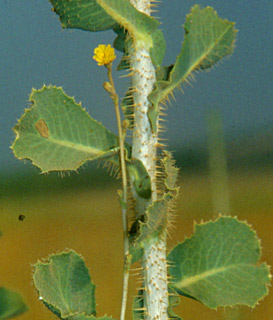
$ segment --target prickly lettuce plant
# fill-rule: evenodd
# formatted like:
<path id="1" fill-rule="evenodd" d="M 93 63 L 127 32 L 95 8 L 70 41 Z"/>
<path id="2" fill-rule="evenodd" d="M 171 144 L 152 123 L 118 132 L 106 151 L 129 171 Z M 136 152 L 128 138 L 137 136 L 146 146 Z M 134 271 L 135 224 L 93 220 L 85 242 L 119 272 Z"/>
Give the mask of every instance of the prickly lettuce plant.
<path id="1" fill-rule="evenodd" d="M 101 160 L 114 167 L 122 181 L 122 189 L 118 192 L 121 206 L 124 237 L 124 264 L 123 293 L 120 320 L 125 319 L 130 266 L 139 260 L 142 282 L 142 287 L 133 303 L 133 319 L 155 320 L 180 319 L 171 309 L 179 303 L 179 295 L 197 300 L 210 308 L 241 304 L 253 307 L 267 294 L 270 277 L 268 265 L 259 263 L 261 247 L 255 233 L 247 224 L 231 217 L 220 217 L 216 220 L 196 225 L 194 235 L 176 246 L 167 255 L 166 250 L 167 235 L 173 221 L 173 212 L 178 192 L 176 181 L 178 173 L 170 152 L 162 150 L 159 139 L 162 111 L 173 91 L 194 78 L 194 72 L 210 68 L 225 56 L 232 53 L 236 34 L 234 23 L 221 19 L 211 7 L 201 8 L 196 4 L 187 16 L 184 24 L 185 40 L 174 64 L 169 66 L 162 66 L 165 50 L 165 40 L 158 21 L 150 16 L 154 5 L 147 0 L 51 0 L 52 9 L 59 17 L 63 28 L 75 28 L 94 32 L 112 29 L 117 34 L 112 46 L 123 53 L 123 57 L 117 67 L 119 71 L 126 69 L 132 83 L 121 102 L 115 88 L 112 72 L 112 66 L 116 56 L 113 48 L 109 45 L 101 45 L 94 50 L 94 58 L 100 66 L 106 67 L 108 79 L 103 85 L 113 102 L 117 118 L 118 136 L 114 135 L 101 124 L 89 116 L 86 111 L 60 88 L 53 86 L 44 86 L 38 90 L 33 89 L 30 96 L 31 108 L 27 110 L 15 127 L 16 139 L 12 146 L 15 156 L 20 159 L 28 159 L 43 172 L 76 170 L 88 160 Z M 92 319 L 111 319 L 106 316 L 96 317 L 95 288 L 83 259 L 79 254 L 72 250 L 50 256 L 47 260 L 36 264 L 33 278 L 41 301 L 61 319 L 79 320 Z M 134 222 L 128 226 L 128 212 L 134 215 Z M 125 138 L 130 130 L 132 138 L 131 145 Z M 121 121 L 120 108 L 125 120 Z"/>

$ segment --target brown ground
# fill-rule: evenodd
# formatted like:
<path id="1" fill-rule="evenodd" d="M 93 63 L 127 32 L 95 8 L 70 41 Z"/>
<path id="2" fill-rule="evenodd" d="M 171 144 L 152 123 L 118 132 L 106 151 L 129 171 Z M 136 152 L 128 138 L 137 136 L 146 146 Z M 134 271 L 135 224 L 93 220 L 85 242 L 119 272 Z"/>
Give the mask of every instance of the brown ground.
<path id="1" fill-rule="evenodd" d="M 122 239 L 120 209 L 115 190 L 106 188 L 104 191 L 95 189 L 84 192 L 77 192 L 73 191 L 49 197 L 25 195 L 17 199 L 13 198 L 0 201 L 0 229 L 3 234 L 0 240 L 1 259 L 0 264 L 0 284 L 20 292 L 31 309 L 16 319 L 21 320 L 44 320 L 57 319 L 38 300 L 31 278 L 32 265 L 39 259 L 45 258 L 51 253 L 59 252 L 67 248 L 72 248 L 84 257 L 89 268 L 93 282 L 97 285 L 96 294 L 98 316 L 102 316 L 106 313 L 118 319 L 119 315 L 121 292 L 122 266 Z M 232 174 L 230 178 L 230 194 L 232 215 L 249 222 L 257 232 L 262 241 L 263 251 L 262 260 L 273 266 L 273 179 L 267 174 Z M 186 176 L 182 174 L 180 198 L 178 204 L 176 229 L 168 243 L 169 249 L 185 236 L 190 236 L 193 230 L 193 222 L 211 218 L 212 207 L 208 179 L 204 176 Z M 253 311 L 247 308 L 219 310 L 217 311 L 209 310 L 198 302 L 182 297 L 181 306 L 175 311 L 185 320 L 236 320 L 240 319 L 255 320 L 273 320 L 273 310 L 272 305 L 273 293 L 271 293 Z M 17 220 L 20 214 L 25 216 L 24 221 Z M 131 296 L 137 292 L 132 287 Z M 131 319 L 129 311 L 127 319 Z"/>

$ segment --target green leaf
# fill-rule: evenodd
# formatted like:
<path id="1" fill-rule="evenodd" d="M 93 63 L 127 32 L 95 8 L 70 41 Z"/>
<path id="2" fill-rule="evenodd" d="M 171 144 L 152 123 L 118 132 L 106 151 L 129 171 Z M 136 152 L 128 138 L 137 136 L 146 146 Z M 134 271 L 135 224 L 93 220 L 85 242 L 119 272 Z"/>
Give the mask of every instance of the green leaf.
<path id="1" fill-rule="evenodd" d="M 119 51 L 124 53 L 126 50 L 126 40 L 128 37 L 128 33 L 124 28 L 120 27 L 116 28 L 113 29 L 113 30 L 117 35 L 117 36 L 114 41 L 113 46 L 115 49 Z"/>
<path id="2" fill-rule="evenodd" d="M 172 210 L 175 199 L 176 200 L 178 193 L 178 189 L 176 186 L 178 172 L 173 159 L 171 153 L 167 151 L 162 151 L 161 168 L 161 179 L 163 182 L 163 186 L 158 182 L 158 189 L 159 195 L 158 200 L 156 200 L 149 205 L 145 213 L 134 222 L 130 230 L 130 253 L 132 256 L 132 263 L 137 261 L 143 256 L 143 247 L 145 247 L 146 242 L 150 242 L 151 239 L 158 237 L 167 230 L 171 223 Z"/>
<path id="3" fill-rule="evenodd" d="M 15 156 L 19 159 L 29 159 L 43 172 L 69 170 L 76 170 L 88 160 L 102 159 L 111 162 L 119 168 L 119 142 L 118 137 L 106 129 L 102 124 L 91 118 L 81 106 L 75 102 L 73 98 L 69 97 L 63 92 L 62 88 L 50 87 L 45 86 L 39 90 L 33 89 L 30 99 L 33 104 L 32 108 L 27 110 L 14 128 L 16 135 L 16 139 L 12 146 Z M 141 161 L 136 159 L 130 159 L 130 146 L 125 144 L 127 157 L 126 162 L 129 175 L 134 184 L 137 193 L 141 197 L 149 199 L 151 195 L 151 184 L 150 177 Z"/>
<path id="4" fill-rule="evenodd" d="M 148 208 L 146 212 L 146 215 L 135 221 L 131 228 L 130 233 L 130 242 L 131 240 L 130 252 L 132 255 L 132 263 L 136 262 L 142 257 L 144 244 L 146 241 L 150 242 L 150 239 L 157 237 L 161 234 L 167 229 L 168 220 L 169 205 L 174 196 L 170 193 L 167 193 L 160 199 L 153 202 Z"/>
<path id="5" fill-rule="evenodd" d="M 130 68 L 130 63 L 129 48 L 133 46 L 132 40 L 129 36 L 128 32 L 122 28 L 115 28 L 114 30 L 118 35 L 114 41 L 114 48 L 124 53 L 123 57 L 117 69 L 117 70 L 121 70 Z M 165 55 L 166 48 L 166 44 L 164 36 L 161 30 L 157 29 L 151 33 L 151 37 L 152 43 L 149 51 L 153 63 L 158 69 L 162 62 Z"/>
<path id="6" fill-rule="evenodd" d="M 0 320 L 4 320 L 12 318 L 17 316 L 27 311 L 28 309 L 26 305 L 19 294 L 18 293 L 11 290 L 4 288 L 6 287 L 1 287 L 0 290 Z"/>
<path id="7" fill-rule="evenodd" d="M 169 254 L 167 258 L 170 263 L 169 273 L 172 279 L 171 287 L 173 288 L 180 294 L 194 298 L 210 308 L 215 308 L 221 306 L 232 306 L 241 304 L 253 307 L 268 293 L 268 287 L 271 277 L 269 271 L 269 267 L 264 263 L 258 265 L 261 253 L 260 243 L 256 236 L 255 232 L 244 222 L 239 222 L 236 218 L 226 217 L 220 217 L 218 220 L 195 226 L 195 232 L 192 237 L 177 245 Z"/>
<path id="8" fill-rule="evenodd" d="M 169 65 L 171 66 L 160 67 L 160 68 L 156 70 L 156 80 L 159 81 L 167 81 L 169 77 L 170 73 L 173 68 L 173 65 Z"/>
<path id="9" fill-rule="evenodd" d="M 143 40 L 146 44 L 148 39 L 150 39 L 150 33 L 154 32 L 159 26 L 159 22 L 155 19 L 139 11 L 133 6 L 129 0 L 96 0 L 99 5 L 121 26 L 127 30 L 132 37 L 136 40 Z"/>
<path id="10" fill-rule="evenodd" d="M 164 35 L 161 30 L 157 29 L 151 34 L 153 42 L 149 52 L 150 53 L 153 64 L 158 68 L 162 63 L 165 55 L 166 49 L 166 42 L 164 36 Z"/>
<path id="11" fill-rule="evenodd" d="M 124 54 L 120 61 L 120 62 L 117 67 L 117 71 L 125 70 L 130 68 L 129 56 L 125 54 Z"/>
<path id="12" fill-rule="evenodd" d="M 219 18 L 213 8 L 209 7 L 202 9 L 196 4 L 192 9 L 190 14 L 187 15 L 186 22 L 184 26 L 185 32 L 185 39 L 181 50 L 172 69 L 168 75 L 168 79 L 159 81 L 156 82 L 154 91 L 148 96 L 153 106 L 150 109 L 149 114 L 153 129 L 156 133 L 157 128 L 156 123 L 159 110 L 159 105 L 162 101 L 166 100 L 169 94 L 172 94 L 173 90 L 179 86 L 191 76 L 193 71 L 209 68 L 225 56 L 233 52 L 234 42 L 237 31 L 234 28 L 234 23 Z"/>
<path id="13" fill-rule="evenodd" d="M 131 180 L 138 195 L 143 198 L 146 199 L 150 199 L 152 191 L 151 190 L 151 180 L 149 175 L 145 167 L 141 161 L 137 159 L 133 158 L 126 162 L 126 167 L 128 171 Z"/>
<path id="14" fill-rule="evenodd" d="M 163 196 L 165 197 L 160 199 L 153 202 L 148 208 L 146 212 L 146 217 L 144 222 L 139 221 L 139 229 L 138 234 L 134 242 L 139 243 L 146 241 L 159 235 L 167 229 L 167 225 L 168 209 L 169 202 L 172 198 L 172 194 L 168 193 Z"/>
<path id="15" fill-rule="evenodd" d="M 61 22 L 63 28 L 76 28 L 91 31 L 100 31 L 112 29 L 116 32 L 116 30 L 124 28 L 129 34 L 134 41 L 134 46 L 137 48 L 144 47 L 150 51 L 151 57 L 153 62 L 156 66 L 160 65 L 165 54 L 165 40 L 162 32 L 158 30 L 159 22 L 155 19 L 139 11 L 133 6 L 129 0 L 88 0 L 84 1 L 78 0 L 50 0 L 53 6 L 53 10 L 59 15 Z M 115 41 L 114 45 L 117 50 L 124 51 L 125 39 L 119 32 L 119 34 Z"/>
<path id="16" fill-rule="evenodd" d="M 78 0 L 50 0 L 54 8 L 54 11 L 59 15 L 63 28 L 77 28 L 90 31 L 99 31 L 116 28 L 120 25 L 127 30 L 133 38 L 141 39 L 150 38 L 148 34 L 153 32 L 158 27 L 159 22 L 153 18 L 139 11 L 127 0 L 89 0 L 84 1 Z"/>
<path id="17" fill-rule="evenodd" d="M 159 183 L 158 190 L 159 194 L 162 193 L 162 195 L 158 197 L 158 200 L 155 200 L 147 209 L 144 221 L 139 221 L 139 226 L 138 234 L 136 238 L 135 242 L 140 242 L 145 241 L 151 238 L 158 236 L 167 230 L 170 219 L 172 212 L 173 203 L 177 197 L 178 193 L 178 189 L 176 185 L 177 181 L 178 170 L 175 166 L 175 163 L 170 152 L 166 151 L 163 151 L 161 160 L 163 187 Z"/>
<path id="18" fill-rule="evenodd" d="M 96 314 L 95 307 L 96 307 L 95 298 L 95 286 L 92 282 L 87 268 L 85 265 L 84 261 L 78 254 L 73 251 L 70 251 L 50 256 L 46 262 L 39 262 L 35 264 L 35 269 L 33 277 L 35 286 L 39 293 L 39 298 L 49 309 L 60 317 L 65 318 L 82 314 L 85 316 L 91 316 Z"/>
<path id="19" fill-rule="evenodd" d="M 135 49 L 142 48 L 148 49 L 152 60 L 156 67 L 157 67 L 161 64 L 165 54 L 166 45 L 164 36 L 162 32 L 158 30 L 159 22 L 154 18 L 143 13 L 139 11 L 133 6 L 129 0 L 96 0 L 99 5 L 121 26 L 125 29 L 133 40 L 133 45 Z"/>
<path id="20" fill-rule="evenodd" d="M 173 196 L 176 196 L 178 192 L 177 182 L 179 169 L 175 166 L 175 162 L 173 158 L 172 153 L 168 151 L 162 151 L 162 157 L 161 161 L 162 165 L 164 182 L 165 191 L 170 192 L 171 192 Z"/>
<path id="21" fill-rule="evenodd" d="M 115 39 L 113 45 L 116 50 L 123 52 L 123 56 L 120 61 L 119 66 L 118 64 L 117 69 L 118 71 L 128 69 L 130 68 L 130 63 L 128 49 L 131 45 L 132 47 L 132 40 L 129 36 L 127 31 L 123 28 L 119 27 L 112 30 L 118 35 Z"/>
<path id="22" fill-rule="evenodd" d="M 114 20 L 96 0 L 83 1 L 79 0 L 49 0 L 53 6 L 53 10 L 60 18 L 61 24 L 63 28 L 75 28 L 90 31 L 101 31 L 111 29 L 118 26 L 117 22 Z"/>
<path id="23" fill-rule="evenodd" d="M 33 104 L 32 108 L 27 110 L 14 128 L 16 134 L 16 138 L 12 148 L 16 157 L 20 159 L 29 159 L 43 172 L 63 170 L 76 170 L 88 160 L 111 158 L 115 160 L 112 156 L 118 153 L 119 149 L 119 145 L 118 138 L 104 127 L 102 124 L 91 118 L 81 106 L 75 102 L 73 98 L 69 97 L 63 92 L 62 88 L 50 87 L 45 86 L 39 90 L 33 89 L 30 100 Z"/>
<path id="24" fill-rule="evenodd" d="M 144 249 L 140 244 L 136 243 L 132 243 L 129 249 L 131 261 L 129 262 L 132 264 L 138 261 L 142 258 L 144 251 Z"/>

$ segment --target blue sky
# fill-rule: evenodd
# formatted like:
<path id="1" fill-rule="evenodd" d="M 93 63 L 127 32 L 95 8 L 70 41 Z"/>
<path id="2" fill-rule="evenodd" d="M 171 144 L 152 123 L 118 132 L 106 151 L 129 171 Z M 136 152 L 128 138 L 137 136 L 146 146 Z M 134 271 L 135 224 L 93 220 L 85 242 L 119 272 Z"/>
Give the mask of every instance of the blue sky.
<path id="1" fill-rule="evenodd" d="M 234 54 L 216 66 L 209 72 L 203 72 L 196 75 L 196 81 L 184 87 L 184 95 L 178 90 L 175 95 L 176 99 L 169 108 L 167 117 L 169 129 L 163 136 L 169 140 L 170 148 L 195 146 L 199 144 L 204 144 L 206 135 L 205 118 L 210 109 L 219 108 L 223 119 L 224 133 L 227 138 L 243 132 L 256 134 L 273 128 L 272 52 L 273 52 L 272 30 L 273 0 L 237 1 L 233 0 L 227 1 L 222 0 L 212 1 L 171 0 L 160 2 L 157 15 L 160 19 L 167 44 L 167 50 L 164 65 L 173 63 L 181 48 L 184 32 L 182 27 L 186 15 L 195 3 L 205 6 L 209 5 L 214 7 L 220 17 L 236 22 L 236 26 L 239 31 Z M 0 83 L 1 111 L 0 126 L 1 130 L 0 151 L 0 170 L 23 166 L 14 157 L 9 147 L 14 138 L 12 128 L 28 106 L 28 98 L 32 87 L 39 89 L 44 83 L 62 86 L 66 93 L 82 103 L 92 117 L 102 122 L 109 129 L 117 133 L 114 117 L 114 111 L 110 100 L 101 85 L 106 79 L 106 73 L 96 65 L 92 58 L 93 49 L 100 43 L 112 43 L 115 35 L 112 31 L 93 33 L 77 30 L 62 30 L 57 16 L 52 12 L 50 3 L 46 0 L 0 0 Z M 120 74 L 116 72 L 115 77 L 120 96 L 124 95 L 128 82 L 127 78 L 119 79 Z"/>

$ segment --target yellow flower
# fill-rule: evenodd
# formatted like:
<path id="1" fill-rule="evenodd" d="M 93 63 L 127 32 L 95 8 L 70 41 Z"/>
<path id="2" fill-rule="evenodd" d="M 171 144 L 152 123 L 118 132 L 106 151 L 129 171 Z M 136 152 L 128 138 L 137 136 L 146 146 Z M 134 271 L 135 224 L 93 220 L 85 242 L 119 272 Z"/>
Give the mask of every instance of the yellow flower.
<path id="1" fill-rule="evenodd" d="M 93 59 L 97 61 L 99 66 L 106 65 L 112 62 L 116 58 L 114 50 L 114 47 L 113 49 L 109 43 L 106 47 L 106 45 L 100 45 L 96 48 L 94 50 L 94 54 Z"/>

